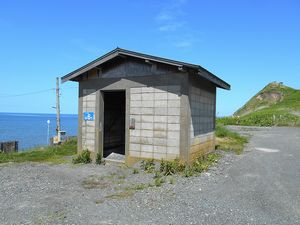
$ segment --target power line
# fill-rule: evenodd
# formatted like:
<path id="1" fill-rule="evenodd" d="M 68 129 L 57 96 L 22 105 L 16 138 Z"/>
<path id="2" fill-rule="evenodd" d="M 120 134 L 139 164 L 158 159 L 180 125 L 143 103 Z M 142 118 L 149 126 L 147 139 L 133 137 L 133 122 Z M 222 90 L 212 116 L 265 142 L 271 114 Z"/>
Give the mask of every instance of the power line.
<path id="1" fill-rule="evenodd" d="M 59 88 L 62 89 L 77 89 L 79 87 L 65 87 L 63 88 Z"/>
<path id="2" fill-rule="evenodd" d="M 51 89 L 47 89 L 36 91 L 31 92 L 16 94 L 13 95 L 9 94 L 0 94 L 0 98 L 3 97 L 7 98 L 8 97 L 18 97 L 30 95 L 32 95 L 48 92 L 57 90 L 54 88 L 49 88 Z M 69 89 L 74 89 L 76 88 L 77 90 L 77 87 L 66 87 L 68 88 L 63 88 L 64 90 Z"/>
<path id="3" fill-rule="evenodd" d="M 16 97 L 30 95 L 38 94 L 51 91 L 55 90 L 55 88 L 50 88 L 52 89 L 47 89 L 36 91 L 24 93 L 12 95 L 5 94 L 1 94 L 0 97 Z"/>

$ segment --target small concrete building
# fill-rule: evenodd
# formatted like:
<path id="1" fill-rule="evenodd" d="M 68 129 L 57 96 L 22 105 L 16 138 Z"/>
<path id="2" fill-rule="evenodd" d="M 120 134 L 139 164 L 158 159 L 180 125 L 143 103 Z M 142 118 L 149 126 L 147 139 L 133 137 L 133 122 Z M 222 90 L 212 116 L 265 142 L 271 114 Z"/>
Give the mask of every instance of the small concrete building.
<path id="1" fill-rule="evenodd" d="M 79 82 L 78 141 L 78 151 L 89 150 L 94 160 L 98 152 L 107 158 L 112 152 L 124 155 L 125 162 L 129 164 L 138 159 L 172 160 L 177 158 L 185 162 L 191 162 L 198 157 L 214 150 L 215 140 L 216 88 L 230 89 L 230 85 L 199 65 L 186 63 L 117 48 L 82 67 L 62 77 L 62 82 L 71 81 Z"/>

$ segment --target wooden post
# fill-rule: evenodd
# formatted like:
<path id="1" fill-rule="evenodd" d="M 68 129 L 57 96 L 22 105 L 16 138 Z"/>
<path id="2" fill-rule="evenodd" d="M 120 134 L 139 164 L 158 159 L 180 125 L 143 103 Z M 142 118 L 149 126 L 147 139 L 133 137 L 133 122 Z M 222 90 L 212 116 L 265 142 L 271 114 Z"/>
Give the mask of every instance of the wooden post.
<path id="1" fill-rule="evenodd" d="M 58 145 L 61 141 L 60 130 L 61 130 L 60 121 L 60 101 L 59 96 L 60 98 L 59 84 L 59 80 L 60 80 L 58 76 L 56 79 L 56 127 L 57 139 Z"/>
<path id="2" fill-rule="evenodd" d="M 4 142 L 0 142 L 0 152 L 7 153 L 18 152 L 18 141 L 8 141 Z"/>

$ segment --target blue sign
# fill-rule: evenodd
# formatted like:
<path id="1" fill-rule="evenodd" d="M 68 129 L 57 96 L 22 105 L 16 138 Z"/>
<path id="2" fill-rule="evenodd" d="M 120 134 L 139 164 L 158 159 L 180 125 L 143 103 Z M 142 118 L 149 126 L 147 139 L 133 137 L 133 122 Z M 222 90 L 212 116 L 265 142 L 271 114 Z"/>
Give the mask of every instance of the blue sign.
<path id="1" fill-rule="evenodd" d="M 94 121 L 94 112 L 84 112 L 84 120 L 87 121 Z"/>

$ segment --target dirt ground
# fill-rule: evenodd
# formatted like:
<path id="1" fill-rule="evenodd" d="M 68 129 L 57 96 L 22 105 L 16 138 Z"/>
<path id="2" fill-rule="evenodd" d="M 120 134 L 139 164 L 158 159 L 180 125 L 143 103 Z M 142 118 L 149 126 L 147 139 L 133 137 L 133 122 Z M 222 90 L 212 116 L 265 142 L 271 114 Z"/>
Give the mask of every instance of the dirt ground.
<path id="1" fill-rule="evenodd" d="M 36 163 L 6 164 L 0 165 L 0 224 L 147 224 L 300 224 L 300 198 L 299 193 L 300 179 L 299 175 L 300 143 L 300 129 L 292 128 L 262 128 L 248 129 L 236 128 L 237 131 L 252 135 L 250 142 L 242 155 L 235 155 L 231 153 L 225 153 L 218 163 L 200 175 L 187 178 L 178 176 L 166 177 L 166 181 L 160 188 L 154 185 L 153 174 L 147 174 L 141 171 L 137 174 L 133 174 L 133 169 L 116 165 L 73 165 L 69 164 L 53 165 Z"/>

